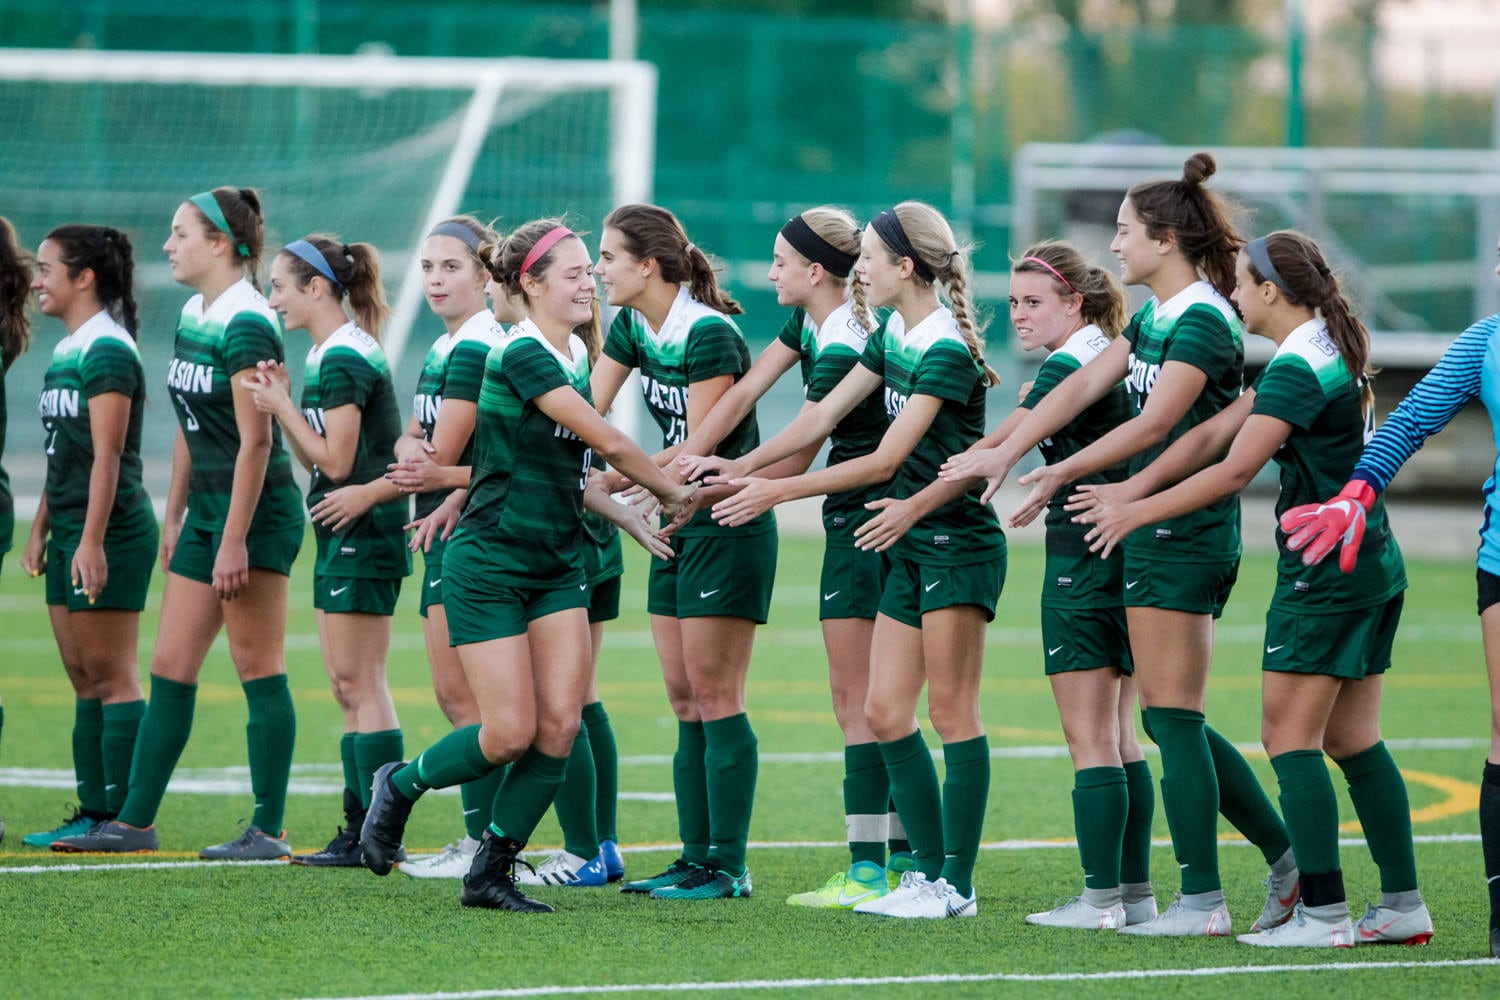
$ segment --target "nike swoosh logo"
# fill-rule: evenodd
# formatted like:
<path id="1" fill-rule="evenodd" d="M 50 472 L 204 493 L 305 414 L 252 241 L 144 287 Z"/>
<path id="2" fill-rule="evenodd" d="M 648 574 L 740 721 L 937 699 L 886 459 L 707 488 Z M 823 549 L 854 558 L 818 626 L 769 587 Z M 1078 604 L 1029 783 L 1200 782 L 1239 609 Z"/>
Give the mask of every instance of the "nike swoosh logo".
<path id="1" fill-rule="evenodd" d="M 1362 926 L 1358 929 L 1362 939 L 1371 940 L 1378 938 L 1385 931 L 1395 924 L 1401 918 L 1397 917 L 1387 922 L 1372 929 Z"/>
<path id="2" fill-rule="evenodd" d="M 74 588 L 73 591 L 74 595 L 80 596 L 85 594 L 85 590 L 82 588 Z"/>
<path id="3" fill-rule="evenodd" d="M 106 791 L 114 789 L 118 787 L 117 784 L 108 784 L 104 786 Z"/>
<path id="4" fill-rule="evenodd" d="M 1282 649 L 1285 648 L 1285 644 L 1274 646 L 1266 646 L 1266 654 L 1273 654 Z"/>
<path id="5" fill-rule="evenodd" d="M 349 589 L 347 585 L 344 587 L 334 589 L 330 591 L 330 596 L 334 597 L 338 596 L 344 592 Z"/>
<path id="6" fill-rule="evenodd" d="M 434 588 L 440 585 L 442 581 L 442 578 L 438 578 L 429 582 L 428 585 L 429 589 Z"/>
<path id="7" fill-rule="evenodd" d="M 463 813 L 465 816 L 474 814 L 480 811 L 477 807 L 476 808 L 464 810 Z"/>
<path id="8" fill-rule="evenodd" d="M 719 592 L 723 588 L 717 588 L 707 591 L 700 591 L 700 599 L 705 599 Z"/>
<path id="9" fill-rule="evenodd" d="M 937 586 L 941 584 L 941 580 L 932 583 L 924 587 L 924 592 L 929 592 Z"/>
<path id="10" fill-rule="evenodd" d="M 1065 645 L 1061 645 L 1055 648 L 1050 648 L 1046 651 L 1049 656 L 1053 655 L 1065 647 Z"/>
<path id="11" fill-rule="evenodd" d="M 580 591 L 586 591 L 588 588 L 588 584 L 584 584 L 579 587 Z"/>
<path id="12" fill-rule="evenodd" d="M 823 595 L 823 600 L 827 601 L 832 599 L 842 592 L 837 590 L 833 592 Z"/>
<path id="13" fill-rule="evenodd" d="M 1134 588 L 1140 581 L 1138 580 L 1136 581 L 1132 581 L 1125 583 L 1125 589 L 1129 590 Z"/>
<path id="14" fill-rule="evenodd" d="M 841 889 L 837 902 L 840 907 L 849 907 L 877 895 L 875 890 L 866 891 L 853 896 L 849 896 Z"/>

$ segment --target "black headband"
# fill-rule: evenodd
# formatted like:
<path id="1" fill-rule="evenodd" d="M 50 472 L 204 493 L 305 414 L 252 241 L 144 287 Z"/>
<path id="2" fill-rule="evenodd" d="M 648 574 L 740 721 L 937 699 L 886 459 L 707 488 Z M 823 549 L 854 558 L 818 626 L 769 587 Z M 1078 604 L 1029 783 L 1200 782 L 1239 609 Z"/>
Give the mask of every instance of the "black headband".
<path id="1" fill-rule="evenodd" d="M 912 259 L 915 275 L 929 284 L 935 281 L 936 275 L 930 266 L 920 258 L 911 244 L 894 210 L 884 210 L 872 220 L 871 224 L 877 234 L 887 246 L 899 256 Z"/>
<path id="2" fill-rule="evenodd" d="M 1273 283 L 1284 293 L 1295 298 L 1295 294 L 1289 289 L 1286 283 L 1274 266 L 1269 257 L 1266 237 L 1259 237 L 1247 243 L 1244 249 L 1255 271 L 1266 281 Z"/>
<path id="3" fill-rule="evenodd" d="M 841 278 L 847 278 L 851 272 L 857 257 L 838 249 L 814 231 L 800 213 L 788 220 L 780 231 L 780 235 L 799 253 L 811 262 L 820 264 L 829 272 Z"/>

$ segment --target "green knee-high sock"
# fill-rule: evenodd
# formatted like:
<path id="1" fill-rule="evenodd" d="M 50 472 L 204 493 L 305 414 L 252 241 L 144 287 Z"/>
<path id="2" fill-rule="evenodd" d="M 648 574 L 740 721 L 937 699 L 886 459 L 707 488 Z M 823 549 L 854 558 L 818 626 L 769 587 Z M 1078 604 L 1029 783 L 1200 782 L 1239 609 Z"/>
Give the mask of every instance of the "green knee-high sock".
<path id="1" fill-rule="evenodd" d="M 746 714 L 741 714 L 703 723 L 706 748 L 705 756 L 710 826 L 709 862 L 716 868 L 735 874 L 744 872 L 749 831 L 758 771 L 758 744 Z"/>
<path id="2" fill-rule="evenodd" d="M 1205 734 L 1203 713 L 1185 709 L 1148 707 L 1145 712 L 1149 720 L 1148 731 L 1161 749 L 1162 761 L 1161 795 L 1181 873 L 1183 895 L 1193 895 L 1221 890 L 1217 853 L 1217 822 L 1219 791 L 1212 757 Z"/>
<path id="3" fill-rule="evenodd" d="M 703 723 L 678 721 L 678 744 L 673 759 L 673 781 L 678 820 L 679 834 L 683 844 L 682 860 L 701 865 L 707 861 L 710 839 L 710 822 L 705 753 L 706 747 Z"/>
<path id="4" fill-rule="evenodd" d="M 941 791 L 931 753 L 918 729 L 903 739 L 878 744 L 891 781 L 891 795 L 907 833 L 916 862 L 916 869 L 933 878 L 941 872 L 944 856 Z"/>
<path id="5" fill-rule="evenodd" d="M 508 765 L 500 765 L 482 777 L 464 782 L 460 787 L 460 794 L 466 835 L 476 841 L 482 838 L 483 833 L 489 824 L 496 795 L 506 776 Z"/>
<path id="6" fill-rule="evenodd" d="M 558 790 L 553 805 L 563 834 L 565 850 L 586 860 L 592 858 L 599 853 L 599 840 L 596 816 L 596 796 L 594 758 L 587 729 L 580 726 L 571 751 L 562 784 Z"/>
<path id="7" fill-rule="evenodd" d="M 92 819 L 101 819 L 109 814 L 105 789 L 106 781 L 102 756 L 103 719 L 102 702 L 98 699 L 77 698 L 75 702 L 75 720 L 72 732 L 73 756 L 80 812 Z"/>
<path id="8" fill-rule="evenodd" d="M 144 828 L 153 824 L 168 782 L 191 732 L 197 688 L 196 684 L 187 684 L 152 675 L 151 690 L 145 714 L 142 719 L 130 773 L 130 788 L 118 818 L 127 825 Z"/>
<path id="9" fill-rule="evenodd" d="M 536 825 L 545 814 L 564 778 L 569 758 L 548 756 L 532 746 L 513 764 L 496 798 L 492 814 L 491 828 L 497 836 L 506 837 L 525 843 L 530 837 Z"/>
<path id="10" fill-rule="evenodd" d="M 1124 768 L 1128 798 L 1128 807 L 1122 843 L 1120 877 L 1121 884 L 1140 884 L 1150 882 L 1150 860 L 1152 829 L 1155 807 L 1155 786 L 1149 765 L 1144 759 L 1125 763 Z"/>
<path id="11" fill-rule="evenodd" d="M 360 789 L 359 772 L 355 752 L 355 740 L 356 734 L 352 732 L 347 732 L 341 735 L 340 744 L 340 757 L 345 790 L 358 797 Z"/>
<path id="12" fill-rule="evenodd" d="M 475 724 L 452 731 L 409 763 L 393 772 L 390 778 L 396 790 L 408 798 L 416 801 L 427 789 L 448 787 L 469 782 L 487 775 L 497 767 L 483 755 L 479 740 L 480 725 Z"/>
<path id="13" fill-rule="evenodd" d="M 285 674 L 278 674 L 242 683 L 248 707 L 247 740 L 252 788 L 256 799 L 251 824 L 276 837 L 283 829 L 287 791 L 295 741 L 295 712 Z"/>
<path id="14" fill-rule="evenodd" d="M 944 744 L 945 776 L 942 792 L 942 825 L 945 856 L 940 875 L 964 897 L 972 894 L 972 878 L 981 839 L 984 816 L 987 804 L 991 769 L 987 737 L 982 735 L 969 740 Z"/>
<path id="15" fill-rule="evenodd" d="M 1408 892 L 1417 888 L 1410 808 L 1405 781 L 1382 740 L 1353 756 L 1336 761 L 1346 779 L 1352 804 L 1361 823 L 1371 855 L 1379 869 L 1382 893 Z"/>
<path id="16" fill-rule="evenodd" d="M 586 729 L 594 764 L 596 796 L 595 809 L 595 822 L 600 839 L 618 843 L 617 822 L 618 780 L 618 750 L 610 720 L 601 701 L 584 706 L 582 712 L 582 726 Z"/>
<path id="17" fill-rule="evenodd" d="M 1084 881 L 1086 889 L 1105 890 L 1117 888 L 1121 881 L 1121 859 L 1129 806 L 1126 769 L 1105 766 L 1080 769 L 1076 773 L 1072 796 L 1076 833 L 1080 857 L 1085 873 Z"/>
<path id="18" fill-rule="evenodd" d="M 106 806 L 109 816 L 117 815 L 129 789 L 129 775 L 141 720 L 145 713 L 146 702 L 142 700 L 102 705 L 103 730 L 101 748 Z"/>
<path id="19" fill-rule="evenodd" d="M 887 806 L 887 843 L 888 855 L 893 856 L 898 854 L 911 855 L 911 845 L 906 833 L 905 828 L 897 811 L 894 799 L 888 797 Z M 889 784 L 889 774 L 887 770 L 887 784 Z"/>
<path id="20" fill-rule="evenodd" d="M 402 730 L 396 729 L 354 734 L 354 753 L 359 783 L 357 787 L 361 798 L 361 806 L 368 809 L 374 773 L 385 763 L 404 760 L 404 740 Z"/>
<path id="21" fill-rule="evenodd" d="M 1282 812 L 1287 818 L 1293 852 L 1302 875 L 1321 875 L 1339 870 L 1338 815 L 1335 793 L 1322 751 L 1306 749 L 1285 752 L 1270 759 L 1278 780 Z"/>
<path id="22" fill-rule="evenodd" d="M 1268 797 L 1255 773 L 1243 756 L 1230 742 L 1206 724 L 1204 728 L 1213 760 L 1220 796 L 1219 812 L 1259 850 L 1268 865 L 1275 864 L 1292 844 L 1285 824 Z"/>
<path id="23" fill-rule="evenodd" d="M 845 746 L 845 775 L 843 783 L 843 797 L 847 834 L 852 864 L 865 861 L 885 866 L 890 782 L 878 743 L 872 742 Z"/>

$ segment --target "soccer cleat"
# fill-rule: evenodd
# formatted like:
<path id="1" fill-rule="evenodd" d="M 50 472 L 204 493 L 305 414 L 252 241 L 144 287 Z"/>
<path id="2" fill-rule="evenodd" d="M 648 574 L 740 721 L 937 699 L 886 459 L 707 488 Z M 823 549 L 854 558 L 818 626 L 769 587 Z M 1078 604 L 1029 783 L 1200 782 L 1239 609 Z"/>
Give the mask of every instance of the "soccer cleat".
<path id="1" fill-rule="evenodd" d="M 1347 903 L 1338 903 L 1309 908 L 1298 902 L 1291 917 L 1282 923 L 1268 929 L 1238 936 L 1236 940 L 1245 944 L 1267 947 L 1298 947 L 1351 948 L 1355 946 L 1354 930 L 1348 912 Z"/>
<path id="2" fill-rule="evenodd" d="M 495 836 L 493 830 L 485 829 L 470 871 L 464 878 L 461 893 L 461 904 L 467 907 L 487 908 L 527 913 L 549 913 L 554 911 L 551 905 L 529 898 L 516 886 L 515 871 L 516 864 L 526 864 L 518 859 L 524 844 L 511 838 Z M 374 812 L 373 800 L 370 812 Z"/>
<path id="3" fill-rule="evenodd" d="M 653 899 L 678 900 L 694 900 L 748 898 L 752 895 L 751 878 L 747 868 L 738 877 L 720 869 L 702 865 L 694 869 L 674 885 L 665 886 L 652 890 L 649 895 Z"/>
<path id="4" fill-rule="evenodd" d="M 907 852 L 896 852 L 889 856 L 886 867 L 886 872 L 889 891 L 894 891 L 898 888 L 904 873 L 915 870 L 916 864 L 914 856 Z"/>
<path id="5" fill-rule="evenodd" d="M 1355 926 L 1355 937 L 1358 944 L 1390 944 L 1427 945 L 1434 934 L 1432 919 L 1424 903 L 1413 910 L 1404 912 L 1376 904 L 1368 904 L 1364 915 Z"/>
<path id="6" fill-rule="evenodd" d="M 625 870 L 623 857 L 619 847 L 615 841 L 609 840 L 602 840 L 599 846 L 599 853 L 604 863 L 607 874 L 608 881 L 612 883 L 623 880 Z"/>
<path id="7" fill-rule="evenodd" d="M 207 847 L 200 851 L 199 858 L 214 860 L 289 860 L 292 855 L 284 832 L 278 837 L 273 837 L 253 825 L 247 825 L 240 836 L 228 842 Z"/>
<path id="8" fill-rule="evenodd" d="M 924 873 L 913 870 L 906 870 L 901 873 L 896 887 L 883 896 L 863 901 L 853 906 L 853 912 L 867 914 L 884 915 L 886 909 L 899 902 L 908 895 L 923 891 L 931 884 L 926 878 Z"/>
<path id="9" fill-rule="evenodd" d="M 461 878 L 469 872 L 480 842 L 466 836 L 461 841 L 447 845 L 437 854 L 410 859 L 401 864 L 399 870 L 408 875 L 419 878 Z"/>
<path id="10" fill-rule="evenodd" d="M 525 872 L 518 872 L 515 879 L 519 885 L 549 885 L 575 887 L 601 887 L 607 884 L 608 878 L 602 857 L 598 855 L 587 861 L 564 850 L 555 852 L 536 868 Z"/>
<path id="11" fill-rule="evenodd" d="M 960 894 L 956 888 L 941 877 L 934 882 L 925 880 L 919 888 L 913 891 L 901 894 L 900 898 L 884 909 L 882 915 L 895 918 L 918 919 L 941 919 L 955 917 L 972 917 L 977 915 L 977 894 L 972 888 L 967 896 Z"/>
<path id="12" fill-rule="evenodd" d="M 59 826 L 52 830 L 23 835 L 22 843 L 31 846 L 45 848 L 60 839 L 80 836 L 87 833 L 100 821 L 98 817 L 90 817 L 85 815 L 75 807 L 70 814 Z"/>
<path id="13" fill-rule="evenodd" d="M 1027 916 L 1024 921 L 1030 925 L 1082 929 L 1097 929 L 1116 930 L 1126 925 L 1127 917 L 1125 904 L 1118 902 L 1103 908 L 1091 905 L 1080 895 L 1071 898 L 1052 910 L 1034 913 Z"/>
<path id="14" fill-rule="evenodd" d="M 1153 919 L 1158 915 L 1157 903 L 1153 895 L 1139 900 L 1123 902 L 1126 926 L 1144 923 Z"/>
<path id="15" fill-rule="evenodd" d="M 1266 901 L 1260 915 L 1251 927 L 1251 934 L 1278 926 L 1291 918 L 1300 895 L 1300 874 L 1294 867 L 1288 874 L 1279 877 L 1272 871 L 1261 883 L 1266 889 Z"/>
<path id="16" fill-rule="evenodd" d="M 87 833 L 54 841 L 50 846 L 53 851 L 64 853 L 154 853 L 159 849 L 158 840 L 154 827 L 139 829 L 114 820 L 98 821 Z"/>
<path id="17" fill-rule="evenodd" d="M 373 777 L 371 798 L 359 837 L 364 865 L 379 876 L 387 875 L 395 862 L 401 860 L 404 829 L 415 802 L 396 790 L 391 780 L 393 773 L 405 763 L 397 761 L 381 765 Z"/>
<path id="18" fill-rule="evenodd" d="M 1500 928 L 1490 930 L 1490 941 L 1491 957 L 1500 959 Z"/>
<path id="19" fill-rule="evenodd" d="M 1194 936 L 1228 936 L 1231 931 L 1231 918 L 1226 906 L 1221 902 L 1212 910 L 1199 910 L 1188 908 L 1179 894 L 1167 910 L 1152 919 L 1145 922 L 1120 928 L 1118 933 L 1127 935 L 1185 937 Z"/>
<path id="20" fill-rule="evenodd" d="M 859 903 L 884 896 L 890 893 L 886 870 L 881 866 L 869 861 L 860 861 L 852 865 L 848 872 L 839 872 L 830 877 L 820 889 L 791 895 L 786 902 L 791 905 L 813 908 L 851 909 Z"/>
<path id="21" fill-rule="evenodd" d="M 660 874 L 645 879 L 627 882 L 619 890 L 624 893 L 633 893 L 648 894 L 656 889 L 676 885 L 699 867 L 678 857 Z"/>
<path id="22" fill-rule="evenodd" d="M 339 827 L 336 833 L 325 848 L 314 853 L 292 856 L 291 864 L 316 867 L 363 867 L 361 847 L 358 828 Z"/>

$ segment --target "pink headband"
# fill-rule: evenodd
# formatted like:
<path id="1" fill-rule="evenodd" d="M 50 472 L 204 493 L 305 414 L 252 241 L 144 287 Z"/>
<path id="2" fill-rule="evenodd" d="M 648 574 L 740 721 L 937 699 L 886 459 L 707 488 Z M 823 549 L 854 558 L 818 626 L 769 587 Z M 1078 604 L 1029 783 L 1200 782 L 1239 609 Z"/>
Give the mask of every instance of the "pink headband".
<path id="1" fill-rule="evenodd" d="M 542 236 L 528 253 L 524 260 L 520 274 L 528 273 L 534 264 L 556 244 L 563 239 L 575 234 L 565 226 L 557 226 Z"/>
<path id="2" fill-rule="evenodd" d="M 1054 276 L 1072 293 L 1077 294 L 1070 282 L 1053 266 L 1041 258 L 1034 256 L 1023 257 L 1023 261 L 1035 262 L 1043 267 Z"/>

